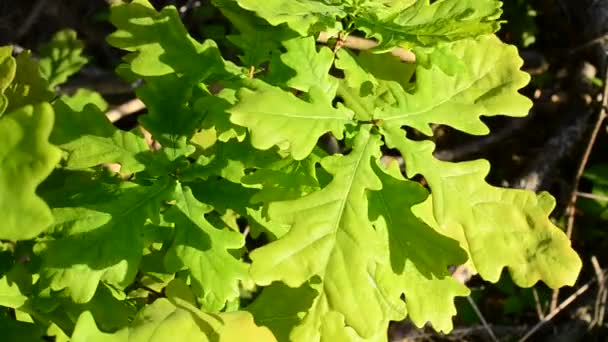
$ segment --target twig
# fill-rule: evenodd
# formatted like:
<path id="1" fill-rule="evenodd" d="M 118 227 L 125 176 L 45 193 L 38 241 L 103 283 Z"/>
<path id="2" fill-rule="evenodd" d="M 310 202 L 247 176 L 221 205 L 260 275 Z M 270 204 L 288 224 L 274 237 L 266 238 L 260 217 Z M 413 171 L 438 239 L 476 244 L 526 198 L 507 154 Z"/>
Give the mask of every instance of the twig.
<path id="1" fill-rule="evenodd" d="M 606 298 L 606 294 L 605 279 L 601 268 L 597 259 L 594 254 L 591 258 L 592 265 L 596 274 L 596 278 L 598 283 L 598 292 L 595 305 L 594 312 L 594 317 L 590 327 L 599 326 L 603 324 L 604 313 L 606 309 L 605 306 Z"/>
<path id="2" fill-rule="evenodd" d="M 498 342 L 498 340 L 490 326 L 488 324 L 481 312 L 473 300 L 470 296 L 466 296 L 469 303 L 473 309 L 480 320 L 484 328 L 488 333 L 493 341 Z"/>
<path id="3" fill-rule="evenodd" d="M 357 50 L 369 50 L 376 47 L 380 44 L 374 40 L 353 36 L 348 36 L 344 38 L 338 37 L 327 32 L 321 32 L 318 38 L 317 37 L 317 42 L 323 43 L 327 43 L 331 39 L 336 39 L 340 38 L 341 46 Z M 416 57 L 414 53 L 409 50 L 399 47 L 391 49 L 390 53 L 398 58 L 402 61 L 408 63 L 416 63 Z"/>
<path id="4" fill-rule="evenodd" d="M 536 288 L 532 288 L 532 293 L 534 298 L 536 311 L 540 321 L 541 320 L 544 318 L 544 311 L 542 308 L 538 294 Z"/>
<path id="5" fill-rule="evenodd" d="M 111 110 L 106 113 L 106 117 L 112 122 L 115 122 L 126 116 L 133 114 L 145 108 L 144 103 L 140 100 L 136 98 L 126 102 Z"/>
<path id="6" fill-rule="evenodd" d="M 582 177 L 598 135 L 604 121 L 607 115 L 606 111 L 606 107 L 608 103 L 608 68 L 605 68 L 604 85 L 601 109 L 590 137 L 573 182 L 573 189 L 567 209 L 567 215 L 568 217 L 566 233 L 569 239 L 571 238 L 574 225 L 576 207 L 576 203 L 578 198 L 578 189 L 581 177 Z M 553 291 L 550 309 L 553 311 L 556 307 L 559 295 L 559 291 L 558 289 Z"/>
<path id="7" fill-rule="evenodd" d="M 577 192 L 577 196 L 580 197 L 597 200 L 600 201 L 608 201 L 608 196 L 597 195 L 589 193 L 581 192 Z"/>
<path id="8" fill-rule="evenodd" d="M 434 341 L 434 338 L 440 337 L 440 340 L 447 340 L 460 341 L 473 339 L 472 336 L 477 336 L 483 334 L 485 338 L 485 328 L 481 325 L 474 325 L 476 326 L 471 326 L 456 328 L 451 331 L 449 335 L 439 335 L 439 333 L 433 332 L 426 332 L 418 330 L 414 330 L 403 336 L 390 340 L 396 342 L 429 341 Z M 493 329 L 500 337 L 517 336 L 527 331 L 527 326 L 507 326 L 493 325 Z"/>
<path id="9" fill-rule="evenodd" d="M 549 138 L 536 155 L 518 177 L 510 182 L 513 187 L 536 191 L 547 188 L 554 178 L 558 169 L 558 165 L 574 148 L 583 138 L 588 129 L 593 113 L 590 109 L 582 113 L 578 112 L 570 112 L 566 118 L 562 119 L 554 135 Z"/>
<path id="10" fill-rule="evenodd" d="M 596 279 L 592 279 L 582 286 L 575 292 L 566 299 L 553 310 L 533 327 L 521 338 L 520 338 L 519 342 L 524 342 L 529 338 L 545 324 L 555 317 L 559 313 L 581 295 L 588 290 Z M 603 277 L 607 270 L 602 270 L 602 275 Z"/>
<path id="11" fill-rule="evenodd" d="M 26 35 L 38 18 L 42 12 L 48 0 L 39 0 L 34 6 L 30 12 L 29 16 L 24 21 L 19 29 L 16 34 L 16 41 L 18 41 Z"/>
<path id="12" fill-rule="evenodd" d="M 596 44 L 607 42 L 605 41 L 608 40 L 608 35 L 605 34 L 601 36 L 593 39 L 573 48 L 570 50 L 570 54 L 573 54 L 581 50 Z"/>

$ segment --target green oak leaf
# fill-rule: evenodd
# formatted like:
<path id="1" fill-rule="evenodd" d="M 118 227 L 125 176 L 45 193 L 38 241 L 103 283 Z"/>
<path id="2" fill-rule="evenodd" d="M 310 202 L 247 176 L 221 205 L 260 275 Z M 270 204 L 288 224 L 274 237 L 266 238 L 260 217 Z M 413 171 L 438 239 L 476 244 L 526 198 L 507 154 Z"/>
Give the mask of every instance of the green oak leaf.
<path id="1" fill-rule="evenodd" d="M 170 221 L 175 223 L 175 236 L 165 258 L 165 266 L 171 273 L 185 268 L 191 276 L 193 289 L 196 295 L 200 298 L 205 309 L 211 311 L 219 311 L 224 307 L 226 302 L 239 297 L 239 281 L 247 278 L 247 265 L 231 254 L 229 250 L 240 249 L 244 244 L 244 239 L 240 233 L 224 229 L 218 229 L 211 225 L 203 216 L 212 209 L 196 199 L 189 188 L 177 185 L 174 196 L 177 204 L 164 215 Z"/>
<path id="2" fill-rule="evenodd" d="M 410 126 L 428 135 L 432 135 L 430 124 L 444 124 L 471 134 L 488 134 L 489 130 L 479 117 L 505 114 L 511 116 L 525 116 L 533 103 L 517 91 L 529 82 L 531 76 L 519 70 L 523 63 L 515 47 L 506 45 L 493 36 L 483 36 L 475 40 L 464 40 L 452 44 L 454 55 L 461 59 L 466 66 L 466 73 L 450 76 L 434 66 L 429 69 L 419 65 L 416 69 L 416 90 L 411 94 L 404 92 L 400 86 L 393 82 L 385 83 L 389 93 L 396 101 L 395 105 L 377 107 L 373 115 L 373 119 L 382 120 L 384 126 Z"/>
<path id="3" fill-rule="evenodd" d="M 366 33 L 368 37 L 377 39 L 380 43 L 379 50 L 385 50 L 396 46 L 403 45 L 410 47 L 419 46 L 432 46 L 442 42 L 450 42 L 496 32 L 501 27 L 498 19 L 502 13 L 501 8 L 502 2 L 494 0 L 438 0 L 431 3 L 430 0 L 418 0 L 416 3 L 394 14 L 387 16 L 377 12 L 375 8 L 368 10 L 362 10 L 354 19 L 355 26 Z"/>
<path id="4" fill-rule="evenodd" d="M 252 203 L 269 203 L 277 201 L 293 200 L 313 192 L 319 190 L 320 186 L 316 176 L 316 166 L 320 159 L 317 155 L 312 154 L 305 159 L 300 161 L 287 158 L 277 161 L 253 173 L 242 178 L 242 183 L 248 186 L 256 187 L 261 189 L 251 199 Z"/>
<path id="5" fill-rule="evenodd" d="M 54 103 L 56 115 L 56 123 L 51 136 L 50 141 L 68 153 L 65 167 L 72 169 L 79 169 L 91 167 L 107 163 L 120 163 L 122 173 L 132 173 L 144 170 L 145 166 L 137 159 L 137 154 L 150 151 L 144 138 L 133 133 L 122 131 L 113 126 L 96 104 L 90 103 L 85 105 L 83 101 L 88 101 L 88 93 L 78 93 L 72 97 L 63 96 Z M 81 95 L 85 99 L 79 99 Z"/>
<path id="6" fill-rule="evenodd" d="M 340 4 L 334 1 L 316 0 L 268 0 L 264 1 L 250 0 L 237 0 L 237 3 L 243 8 L 252 11 L 273 25 L 277 25 L 285 23 L 290 28 L 303 36 L 307 36 L 313 28 L 317 31 L 335 27 L 337 19 L 343 18 L 348 14 L 345 8 L 344 4 Z"/>
<path id="7" fill-rule="evenodd" d="M 432 156 L 434 144 L 428 141 L 416 142 L 407 139 L 404 132 L 398 127 L 383 130 L 388 147 L 399 149 L 405 160 L 409 177 L 422 173 L 431 188 L 434 217 L 441 233 L 458 240 L 463 248 L 467 250 L 474 266 L 483 278 L 493 282 L 498 281 L 503 268 L 507 267 L 515 283 L 523 287 L 530 287 L 540 279 L 553 288 L 574 284 L 582 265 L 579 257 L 572 249 L 568 238 L 548 217 L 555 205 L 554 199 L 547 193 L 536 194 L 530 191 L 494 187 L 483 181 L 489 171 L 489 163 L 483 160 L 455 163 L 439 161 Z"/>
<path id="8" fill-rule="evenodd" d="M 41 73 L 38 62 L 32 57 L 30 51 L 24 51 L 16 57 L 16 72 L 13 80 L 3 93 L 8 100 L 8 105 L 6 109 L 9 112 L 26 105 L 32 105 L 52 100 L 54 95 L 49 89 L 48 83 Z"/>
<path id="9" fill-rule="evenodd" d="M 41 48 L 39 62 L 42 75 L 46 78 L 51 88 L 55 87 L 66 82 L 69 77 L 79 71 L 88 61 L 87 57 L 81 56 L 84 46 L 83 42 L 77 39 L 77 35 L 75 31 L 70 29 L 67 29 L 56 32 L 53 36 L 50 42 L 49 42 Z"/>
<path id="10" fill-rule="evenodd" d="M 25 294 L 22 293 L 19 287 L 19 284 L 12 279 L 9 279 L 11 275 L 6 275 L 0 279 L 0 306 L 5 307 L 16 309 L 21 307 L 27 302 L 28 298 Z"/>
<path id="11" fill-rule="evenodd" d="M 311 88 L 315 86 L 319 87 L 330 102 L 335 96 L 338 80 L 334 77 L 329 75 L 329 71 L 333 64 L 334 56 L 333 52 L 327 47 L 323 47 L 317 52 L 315 40 L 312 36 L 289 39 L 283 42 L 283 46 L 287 49 L 287 53 L 281 54 L 280 58 L 285 65 L 296 71 L 296 75 L 285 82 L 288 86 L 301 91 L 308 92 Z"/>
<path id="12" fill-rule="evenodd" d="M 337 53 L 336 67 L 344 70 L 347 76 L 344 81 L 351 87 L 363 91 L 362 87 L 365 82 L 369 82 L 372 85 L 378 85 L 379 81 L 394 81 L 400 84 L 403 89 L 407 89 L 416 69 L 415 64 L 402 62 L 399 58 L 389 53 L 378 54 L 362 51 L 357 56 L 345 49 L 340 49 Z"/>
<path id="13" fill-rule="evenodd" d="M 12 57 L 12 46 L 2 46 L 0 49 L 0 116 L 2 116 L 8 105 L 8 98 L 4 93 L 13 80 L 15 76 L 16 72 L 16 61 L 14 57 Z"/>
<path id="14" fill-rule="evenodd" d="M 387 172 L 374 165 L 377 174 L 383 184 L 381 190 L 369 192 L 370 210 L 370 217 L 377 231 L 385 236 L 387 248 L 390 252 L 390 267 L 385 267 L 386 285 L 393 291 L 392 296 L 398 298 L 404 293 L 408 316 L 418 327 L 422 327 L 426 322 L 430 322 L 435 330 L 447 332 L 452 330 L 451 317 L 457 313 L 453 302 L 455 296 L 465 296 L 469 294 L 467 287 L 453 279 L 448 271 L 448 266 L 463 264 L 467 259 L 467 253 L 460 248 L 458 242 L 439 233 L 415 216 L 410 208 L 426 199 L 428 192 L 418 183 L 403 179 L 398 168 L 391 169 Z"/>
<path id="15" fill-rule="evenodd" d="M 397 103 L 397 97 L 406 95 L 404 90 L 412 87 L 411 79 L 416 68 L 415 64 L 403 63 L 389 53 L 380 54 L 362 53 L 356 56 L 342 48 L 337 53 L 336 67 L 344 71 L 346 78 L 340 81 L 337 93 L 343 100 L 345 105 L 353 111 L 358 120 L 370 121 L 378 108 L 393 108 Z"/>
<path id="16" fill-rule="evenodd" d="M 220 10 L 224 16 L 230 20 L 230 21 L 239 32 L 239 34 L 233 34 L 225 37 L 232 43 L 241 49 L 240 60 L 244 66 L 249 66 L 259 67 L 261 64 L 270 60 L 271 52 L 279 49 L 281 45 L 281 41 L 296 37 L 298 34 L 290 30 L 284 25 L 276 26 L 271 26 L 265 20 L 258 17 L 251 12 L 240 8 L 236 2 L 231 0 L 212 0 L 214 6 Z"/>
<path id="17" fill-rule="evenodd" d="M 198 309 L 190 303 L 177 297 L 161 298 L 146 306 L 140 311 L 130 325 L 114 333 L 104 333 L 98 329 L 92 314 L 87 311 L 80 315 L 76 328 L 72 336 L 72 342 L 99 342 L 103 341 L 118 342 L 134 342 L 167 341 L 171 340 L 182 341 L 223 342 L 242 342 L 242 336 L 246 336 L 257 342 L 276 342 L 276 340 L 267 328 L 256 326 L 249 312 L 241 311 L 217 314 L 208 314 Z"/>
<path id="18" fill-rule="evenodd" d="M 282 89 L 258 82 L 258 88 L 254 91 L 244 88 L 239 91 L 238 96 L 240 101 L 229 110 L 232 123 L 250 128 L 251 140 L 254 147 L 263 150 L 268 149 L 275 145 L 284 150 L 288 150 L 294 159 L 301 160 L 310 154 L 317 143 L 319 137 L 325 133 L 330 132 L 338 139 L 343 138 L 344 125 L 351 122 L 352 112 L 340 104 L 335 109 L 319 87 L 313 86 L 310 90 L 310 102 L 305 101 Z"/>
<path id="19" fill-rule="evenodd" d="M 192 97 L 193 85 L 184 77 L 173 74 L 163 76 L 148 77 L 145 85 L 136 90 L 137 95 L 146 106 L 148 113 L 139 119 L 142 124 L 163 147 L 170 160 L 174 160 L 183 155 L 188 155 L 194 152 L 194 147 L 187 143 L 195 132 L 203 119 L 203 113 L 194 111 L 189 104 Z"/>
<path id="20" fill-rule="evenodd" d="M 182 23 L 177 9 L 173 6 L 168 6 L 158 13 L 147 0 L 135 0 L 127 4 L 116 5 L 111 8 L 110 22 L 118 29 L 108 37 L 107 41 L 115 47 L 132 52 L 127 56 L 132 72 L 142 76 L 160 76 L 172 73 L 184 74 L 189 78 L 195 80 L 203 80 L 215 71 L 224 70 L 224 62 L 214 41 L 208 40 L 201 44 L 191 37 Z"/>
<path id="21" fill-rule="evenodd" d="M 336 314 L 343 318 L 345 323 L 340 326 L 367 339 L 385 328 L 389 320 L 397 316 L 393 305 L 377 299 L 384 297 L 382 285 L 375 283 L 374 276 L 384 253 L 381 247 L 383 243 L 377 236 L 367 214 L 366 190 L 379 190 L 382 186 L 371 166 L 372 159 L 380 155 L 380 137 L 369 133 L 369 127 L 363 127 L 355 138 L 353 150 L 347 156 L 337 155 L 323 159 L 321 165 L 335 177 L 325 188 L 295 200 L 271 203 L 268 210 L 270 218 L 276 222 L 291 225 L 291 230 L 279 239 L 251 252 L 252 262 L 251 273 L 255 281 L 263 285 L 279 280 L 291 287 L 298 287 L 313 277 L 314 288 L 319 294 L 301 323 L 293 333 L 298 336 L 294 341 L 319 341 L 319 329 L 327 325 L 331 327 Z"/>
<path id="22" fill-rule="evenodd" d="M 60 292 L 56 292 L 44 291 L 36 296 L 30 296 L 30 298 L 19 310 L 34 317 L 40 322 L 52 322 L 57 325 L 60 331 L 68 335 L 72 334 L 76 325 L 78 316 L 85 311 L 89 311 L 95 316 L 100 327 L 105 331 L 114 331 L 123 328 L 135 315 L 138 309 L 126 300 L 124 294 L 120 293 L 111 287 L 101 282 L 93 298 L 88 303 L 75 303 L 70 298 L 65 296 Z"/>
<path id="23" fill-rule="evenodd" d="M 174 182 L 167 179 L 160 179 L 148 186 L 127 182 L 121 182 L 112 177 L 101 178 L 93 173 L 69 171 L 64 171 L 56 176 L 63 181 L 54 184 L 41 194 L 52 205 L 55 222 L 51 229 L 51 239 L 40 242 L 42 261 L 41 277 L 44 285 L 55 291 L 64 290 L 76 303 L 85 303 L 91 300 L 101 280 L 117 288 L 123 288 L 131 284 L 137 273 L 143 252 L 144 224 L 149 220 L 158 221 L 161 203 L 169 198 L 175 186 Z"/>
<path id="24" fill-rule="evenodd" d="M 282 159 L 275 149 L 263 151 L 258 150 L 253 147 L 248 140 L 241 142 L 233 140 L 226 142 L 217 142 L 205 150 L 198 158 L 195 163 L 192 163 L 188 169 L 183 170 L 179 178 L 184 181 L 190 181 L 194 179 L 208 179 L 212 177 L 220 176 L 234 183 L 240 183 L 245 174 L 248 169 L 256 169 L 265 167 Z"/>
<path id="25" fill-rule="evenodd" d="M 251 305 L 247 306 L 246 310 L 252 314 L 257 324 L 268 327 L 272 331 L 279 341 L 290 341 L 289 335 L 292 329 L 300 324 L 302 320 L 301 315 L 307 311 L 318 293 L 306 283 L 297 288 L 292 288 L 280 282 L 276 282 L 264 288 L 260 294 Z M 277 298 L 284 299 L 278 301 Z"/>
<path id="26" fill-rule="evenodd" d="M 60 159 L 60 150 L 48 142 L 53 125 L 54 117 L 52 107 L 45 102 L 35 106 L 25 106 L 0 118 L 0 190 L 0 214 L 3 223 L 0 227 L 0 239 L 13 240 L 23 240 L 33 238 L 46 230 L 53 220 L 51 212 L 46 203 L 36 195 L 36 188 L 51 172 Z"/>
<path id="27" fill-rule="evenodd" d="M 197 99 L 192 107 L 194 112 L 199 113 L 203 118 L 199 128 L 203 130 L 203 134 L 213 134 L 213 139 L 225 142 L 235 138 L 239 141 L 244 141 L 246 134 L 246 129 L 235 125 L 230 122 L 230 114 L 226 111 L 237 102 L 236 93 L 236 89 L 224 88 L 214 96 L 213 95 L 203 96 Z M 198 133 L 196 133 L 191 140 L 196 140 Z"/>
<path id="28" fill-rule="evenodd" d="M 9 319 L 4 317 L 0 317 L 0 327 L 4 340 L 9 341 L 37 342 L 42 341 L 45 334 L 43 330 L 40 325 L 35 324 L 32 322 L 24 322 L 12 319 Z"/>

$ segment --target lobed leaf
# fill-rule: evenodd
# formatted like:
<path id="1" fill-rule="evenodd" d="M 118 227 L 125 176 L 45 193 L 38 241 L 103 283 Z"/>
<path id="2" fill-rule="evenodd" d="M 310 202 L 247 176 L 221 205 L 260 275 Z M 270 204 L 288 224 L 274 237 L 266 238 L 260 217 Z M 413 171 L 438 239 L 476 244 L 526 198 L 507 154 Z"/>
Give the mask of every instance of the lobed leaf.
<path id="1" fill-rule="evenodd" d="M 0 239 L 13 240 L 23 240 L 33 238 L 46 230 L 53 220 L 51 212 L 47 205 L 36 193 L 36 188 L 51 172 L 60 159 L 60 151 L 48 141 L 53 124 L 54 117 L 52 107 L 45 102 L 38 105 L 23 107 L 0 118 L 0 190 L 0 214 L 3 219 L 3 223 L 0 227 Z"/>
<path id="2" fill-rule="evenodd" d="M 193 79 L 202 80 L 217 69 L 223 69 L 223 60 L 215 43 L 209 40 L 202 44 L 191 37 L 182 23 L 177 9 L 172 6 L 166 7 L 158 13 L 147 0 L 135 0 L 130 3 L 113 6 L 111 10 L 110 20 L 117 30 L 108 37 L 107 41 L 115 47 L 132 52 L 128 57 L 130 69 L 136 74 L 143 76 L 160 76 L 172 73 L 186 74 Z"/>
<path id="3" fill-rule="evenodd" d="M 4 92 L 4 94 L 8 100 L 8 105 L 5 110 L 9 112 L 27 105 L 35 105 L 44 102 L 50 101 L 53 97 L 53 93 L 49 89 L 48 81 L 42 76 L 38 62 L 32 57 L 30 51 L 24 51 L 15 58 L 16 64 L 16 71 L 13 79 Z"/>
<path id="4" fill-rule="evenodd" d="M 244 240 L 240 233 L 224 229 L 214 228 L 203 216 L 212 209 L 196 199 L 189 188 L 183 188 L 178 184 L 174 193 L 176 204 L 165 216 L 170 221 L 175 223 L 175 236 L 167 252 L 164 262 L 168 271 L 173 272 L 186 269 L 192 278 L 192 286 L 195 294 L 200 298 L 205 309 L 211 311 L 218 311 L 223 308 L 226 302 L 239 297 L 239 281 L 246 278 L 247 266 L 227 251 L 241 248 L 244 244 Z"/>
<path id="5" fill-rule="evenodd" d="M 338 83 L 337 79 L 330 75 L 329 72 L 333 64 L 334 57 L 332 51 L 326 47 L 321 47 L 318 53 L 316 48 L 315 39 L 311 36 L 302 38 L 299 37 L 284 41 L 283 45 L 288 51 L 280 56 L 285 65 L 296 71 L 296 76 L 286 81 L 287 85 L 300 91 L 309 92 L 311 88 L 315 86 L 319 87 L 328 99 L 334 99 Z"/>
<path id="6" fill-rule="evenodd" d="M 323 326 L 332 324 L 334 312 L 344 320 L 343 326 L 332 326 L 343 330 L 344 324 L 361 336 L 367 338 L 381 330 L 393 315 L 392 308 L 379 298 L 383 298 L 382 286 L 374 280 L 376 264 L 383 254 L 380 241 L 367 217 L 367 205 L 366 190 L 371 189 L 379 190 L 381 184 L 371 167 L 371 160 L 380 154 L 380 136 L 370 134 L 368 130 L 362 129 L 357 135 L 352 152 L 347 156 L 338 155 L 326 158 L 322 162 L 323 167 L 335 177 L 324 189 L 295 200 L 271 203 L 268 210 L 270 218 L 276 222 L 291 225 L 291 230 L 281 238 L 249 253 L 252 260 L 251 273 L 256 282 L 265 285 L 275 281 L 281 281 L 291 287 L 297 287 L 312 278 L 319 278 L 314 287 L 319 293 L 301 324 L 294 332 L 299 338 L 291 337 L 296 341 L 307 341 L 330 340 L 325 336 L 320 336 L 319 331 Z M 362 317 L 361 312 L 367 313 Z"/>
<path id="7" fill-rule="evenodd" d="M 495 33 L 499 28 L 501 23 L 496 20 L 500 17 L 502 2 L 494 0 L 439 0 L 435 1 L 419 0 L 410 6 L 390 15 L 382 12 L 378 13 L 375 8 L 361 12 L 354 19 L 355 26 L 365 32 L 368 37 L 377 39 L 380 43 L 378 50 L 384 50 L 401 45 L 409 47 L 422 46 L 432 46 L 442 42 L 448 42 L 477 37 L 481 35 Z"/>
<path id="8" fill-rule="evenodd" d="M 12 57 L 12 46 L 2 46 L 0 49 L 0 117 L 8 106 L 8 97 L 4 94 L 8 87 L 14 79 L 16 72 L 16 62 L 14 57 Z"/>
<path id="9" fill-rule="evenodd" d="M 128 182 L 120 182 L 108 179 L 97 180 L 94 174 L 65 171 L 57 177 L 63 180 L 46 190 L 43 194 L 45 198 L 54 208 L 55 224 L 51 227 L 53 239 L 41 242 L 42 262 L 41 276 L 44 285 L 55 291 L 63 290 L 78 303 L 85 303 L 91 300 L 97 288 L 99 282 L 103 281 L 118 288 L 124 288 L 133 282 L 138 270 L 143 251 L 143 228 L 147 220 L 158 221 L 161 202 L 169 198 L 175 186 L 173 182 L 163 178 L 148 186 L 144 186 Z"/>
<path id="10" fill-rule="evenodd" d="M 131 342 L 166 341 L 170 340 L 189 341 L 196 341 L 239 342 L 244 333 L 254 341 L 265 342 L 276 342 L 274 336 L 265 328 L 256 326 L 249 313 L 242 311 L 227 313 L 222 313 L 218 315 L 210 314 L 201 311 L 191 304 L 177 297 L 160 298 L 140 311 L 130 326 L 113 333 L 104 333 L 97 328 L 94 318 L 90 312 L 85 312 L 79 317 L 77 325 L 72 337 L 72 341 L 77 342 L 81 341 L 92 342 L 100 341 Z"/>
<path id="11" fill-rule="evenodd" d="M 239 102 L 229 110 L 232 123 L 249 128 L 253 146 L 259 149 L 266 150 L 277 144 L 282 150 L 288 150 L 295 160 L 301 160 L 310 154 L 317 142 L 319 137 L 325 133 L 330 132 L 340 140 L 343 136 L 344 125 L 351 122 L 352 112 L 339 104 L 337 108 L 333 107 L 330 101 L 323 93 L 321 89 L 315 86 L 310 89 L 310 102 L 305 101 L 284 90 L 259 82 L 255 91 L 243 88 L 238 92 Z"/>
<path id="12" fill-rule="evenodd" d="M 414 92 L 410 94 L 404 91 L 401 85 L 394 81 L 381 81 L 371 76 L 379 85 L 374 90 L 361 94 L 364 84 L 360 85 L 360 89 L 344 90 L 339 94 L 347 93 L 348 101 L 346 105 L 360 109 L 357 116 L 371 115 L 373 119 L 382 121 L 384 126 L 409 126 L 418 130 L 427 135 L 432 135 L 430 124 L 445 124 L 471 134 L 486 134 L 490 131 L 480 119 L 481 115 L 490 116 L 495 115 L 526 116 L 532 102 L 517 91 L 527 84 L 531 77 L 520 70 L 523 61 L 519 58 L 516 49 L 501 42 L 494 36 L 483 36 L 475 40 L 466 40 L 454 43 L 450 47 L 453 53 L 450 57 L 459 59 L 463 65 L 462 71 L 456 75 L 450 76 L 436 66 L 432 66 L 428 69 L 420 65 L 416 67 L 416 84 Z M 357 64 L 350 62 L 341 64 L 347 73 L 357 73 Z M 448 58 L 439 50 L 440 58 Z"/>
<path id="13" fill-rule="evenodd" d="M 65 166 L 69 169 L 82 169 L 108 163 L 120 163 L 122 173 L 131 173 L 141 171 L 146 167 L 138 159 L 138 154 L 150 151 L 144 138 L 132 133 L 119 130 L 111 124 L 96 103 L 86 103 L 92 101 L 87 96 L 93 96 L 87 93 L 81 92 L 71 97 L 63 96 L 54 103 L 56 114 L 56 123 L 50 138 L 52 142 L 68 153 L 67 160 Z"/>
<path id="14" fill-rule="evenodd" d="M 70 29 L 67 29 L 56 32 L 53 36 L 50 42 L 43 46 L 40 51 L 40 57 L 39 62 L 42 75 L 48 81 L 49 87 L 54 88 L 59 85 L 65 83 L 68 78 L 79 71 L 89 60 L 85 57 L 81 55 L 84 47 L 83 42 L 77 39 L 77 35 L 75 31 Z"/>
<path id="15" fill-rule="evenodd" d="M 555 206 L 555 200 L 545 192 L 538 195 L 530 191 L 498 188 L 488 185 L 484 180 L 489 171 L 489 164 L 484 160 L 456 163 L 442 162 L 431 156 L 435 145 L 430 142 L 414 142 L 407 139 L 401 129 L 395 127 L 383 131 L 388 146 L 399 150 L 405 159 L 408 175 L 423 174 L 431 189 L 434 217 L 441 232 L 458 240 L 463 248 L 467 250 L 473 264 L 483 278 L 493 282 L 497 282 L 504 266 L 508 268 L 515 283 L 523 287 L 530 287 L 540 279 L 553 288 L 574 284 L 582 265 L 580 258 L 571 248 L 569 240 L 563 232 L 551 222 L 548 216 Z"/>
<path id="16" fill-rule="evenodd" d="M 256 0 L 237 0 L 237 3 L 243 8 L 254 12 L 274 26 L 285 23 L 290 28 L 303 36 L 307 36 L 313 27 L 318 31 L 335 26 L 337 18 L 343 18 L 348 14 L 345 10 L 345 6 L 336 2 L 321 0 L 298 0 L 294 1 L 286 0 L 269 0 L 260 2 Z"/>
<path id="17" fill-rule="evenodd" d="M 386 249 L 390 251 L 390 267 L 383 267 L 384 273 L 383 285 L 393 291 L 390 297 L 397 298 L 404 294 L 409 317 L 419 328 L 429 321 L 437 331 L 448 332 L 452 330 L 452 318 L 456 313 L 454 302 L 454 296 L 465 296 L 469 294 L 468 288 L 451 277 L 447 267 L 464 263 L 467 259 L 466 252 L 460 248 L 457 241 L 447 237 L 424 223 L 410 209 L 425 200 L 429 193 L 418 183 L 403 179 L 398 169 L 390 169 L 388 173 L 374 165 L 376 173 L 382 182 L 382 190 L 368 193 L 370 204 L 370 216 L 375 228 L 385 239 Z"/>

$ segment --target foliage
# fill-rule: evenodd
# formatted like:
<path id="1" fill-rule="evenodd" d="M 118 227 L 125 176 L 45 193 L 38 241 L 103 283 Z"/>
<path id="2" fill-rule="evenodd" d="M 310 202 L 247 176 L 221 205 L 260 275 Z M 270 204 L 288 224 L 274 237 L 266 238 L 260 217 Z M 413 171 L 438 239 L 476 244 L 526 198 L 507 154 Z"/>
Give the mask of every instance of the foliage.
<path id="1" fill-rule="evenodd" d="M 418 327 L 430 322 L 437 331 L 451 331 L 455 298 L 470 291 L 451 277 L 447 267 L 464 264 L 495 283 L 506 266 L 516 284 L 527 288 L 540 280 L 555 288 L 575 283 L 581 264 L 564 233 L 547 218 L 555 203 L 550 194 L 492 187 L 484 181 L 490 166 L 485 160 L 450 163 L 434 159 L 431 124 L 444 124 L 475 135 L 489 132 L 479 117 L 497 115 L 525 116 L 532 103 L 518 92 L 529 81 L 515 48 L 499 41 L 492 33 L 499 28 L 500 1 L 425 1 L 217 0 L 213 3 L 240 30 L 229 39 L 243 50 L 239 65 L 225 59 L 214 41 L 199 42 L 189 36 L 174 6 L 157 11 L 145 0 L 113 6 L 109 20 L 118 29 L 107 38 L 110 44 L 129 52 L 118 70 L 127 78 L 144 80 L 136 92 L 148 110 L 139 122 L 161 148 L 148 144 L 139 130 L 119 131 L 103 117 L 107 104 L 96 94 L 86 90 L 52 99 L 52 90 L 83 65 L 82 47 L 70 30 L 56 35 L 38 65 L 28 52 L 12 58 L 10 46 L 0 49 L 0 108 L 5 112 L 0 119 L 0 214 L 6 219 L 1 227 L 0 305 L 6 308 L 0 321 L 17 339 L 44 334 L 77 341 L 115 340 L 292 341 L 383 341 L 389 321 L 410 318 Z M 321 31 L 365 36 L 381 43 L 373 51 L 359 52 L 334 44 L 316 47 L 315 38 Z M 380 158 L 388 148 L 397 150 L 405 160 L 405 177 L 395 165 L 385 165 Z M 330 155 L 318 146 L 319 137 L 329 134 L 341 141 L 341 153 Z M 405 64 L 386 51 L 396 47 L 413 48 L 419 63 Z M 412 140 L 403 127 L 419 130 L 428 139 Z M 428 189 L 410 179 L 422 174 Z M 120 164 L 119 173 L 105 167 L 110 164 Z"/>

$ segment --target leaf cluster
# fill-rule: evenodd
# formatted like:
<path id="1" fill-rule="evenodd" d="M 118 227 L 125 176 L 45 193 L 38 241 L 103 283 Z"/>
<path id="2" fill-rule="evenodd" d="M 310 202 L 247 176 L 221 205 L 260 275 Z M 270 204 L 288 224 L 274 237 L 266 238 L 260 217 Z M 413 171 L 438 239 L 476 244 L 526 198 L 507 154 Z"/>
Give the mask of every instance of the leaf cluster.
<path id="1" fill-rule="evenodd" d="M 451 277 L 448 267 L 462 264 L 495 283 L 506 267 L 517 285 L 528 287 L 541 280 L 553 288 L 573 284 L 582 265 L 566 236 L 548 217 L 556 202 L 549 194 L 493 187 L 484 181 L 490 166 L 484 159 L 451 164 L 434 158 L 431 125 L 442 124 L 476 135 L 490 132 L 479 117 L 496 115 L 525 116 L 532 103 L 517 91 L 529 83 L 516 49 L 499 41 L 493 34 L 500 26 L 501 2 L 492 0 L 338 0 L 214 0 L 214 4 L 233 24 L 236 32 L 227 38 L 241 50 L 238 62 L 226 60 L 213 40 L 197 41 L 188 34 L 174 6 L 158 10 L 145 0 L 112 6 L 110 20 L 117 30 L 106 39 L 113 46 L 128 52 L 116 72 L 128 80 L 143 80 L 136 93 L 148 109 L 138 122 L 152 136 L 152 145 L 139 128 L 129 131 L 118 130 L 103 116 L 108 106 L 98 94 L 85 90 L 55 97 L 53 90 L 86 63 L 81 44 L 72 31 L 59 32 L 36 62 L 28 52 L 12 58 L 11 47 L 0 48 L 0 215 L 5 219 L 0 229 L 0 302 L 16 319 L 0 318 L 19 339 L 25 334 L 54 335 L 58 340 L 97 341 L 201 340 L 206 341 L 384 341 L 389 321 L 409 318 L 419 327 L 429 322 L 437 331 L 451 331 L 455 296 L 468 296 L 468 288 Z M 359 52 L 340 45 L 340 38 L 352 34 L 377 41 L 372 50 Z M 317 142 L 325 135 L 340 141 L 340 153 L 328 155 Z M 389 52 L 396 47 L 412 50 L 418 62 L 407 65 Z M 403 171 L 382 156 L 388 148 L 398 152 L 406 164 Z M 323 31 L 339 37 L 333 46 L 317 45 L 316 40 Z M 406 135 L 406 128 L 418 130 L 425 139 L 413 139 Z M 411 179 L 422 175 L 426 188 Z"/>

